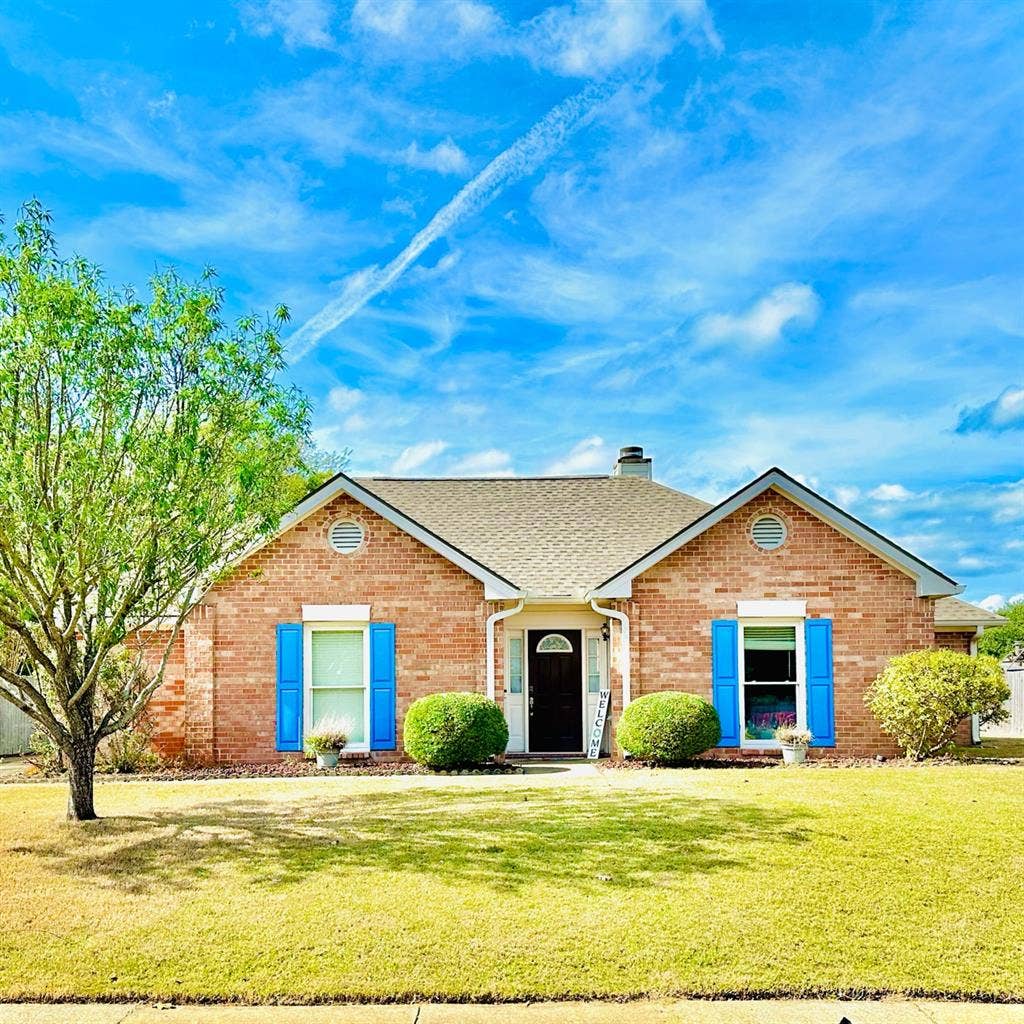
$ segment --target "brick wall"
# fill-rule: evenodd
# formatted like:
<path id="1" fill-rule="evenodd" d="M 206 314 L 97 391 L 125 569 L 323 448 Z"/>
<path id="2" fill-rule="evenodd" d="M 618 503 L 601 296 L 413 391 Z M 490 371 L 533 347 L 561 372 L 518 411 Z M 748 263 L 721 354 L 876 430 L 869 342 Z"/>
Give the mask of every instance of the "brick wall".
<path id="1" fill-rule="evenodd" d="M 184 752 L 193 760 L 222 762 L 267 761 L 285 757 L 275 750 L 276 680 L 276 624 L 301 621 L 302 604 L 371 604 L 371 620 L 396 623 L 397 710 L 399 735 L 409 703 L 422 695 L 443 690 L 483 690 L 485 685 L 485 624 L 487 613 L 482 583 L 355 501 L 343 494 L 243 562 L 228 580 L 215 586 L 190 616 L 185 629 L 184 657 L 189 666 L 184 696 L 187 719 Z M 327 545 L 326 530 L 341 516 L 361 522 L 367 539 L 360 550 L 350 555 L 337 554 Z"/>
<path id="2" fill-rule="evenodd" d="M 863 693 L 891 655 L 934 645 L 932 600 L 917 598 L 914 581 L 779 494 L 768 491 L 635 579 L 632 600 L 621 605 L 630 614 L 634 638 L 631 668 L 633 698 L 661 689 L 680 689 L 711 698 L 710 621 L 716 618 L 736 618 L 737 599 L 786 599 L 807 601 L 807 616 L 833 618 L 836 735 L 835 755 L 850 756 L 897 752 L 863 704 Z M 776 551 L 762 551 L 753 544 L 749 532 L 751 521 L 767 511 L 780 516 L 788 527 L 788 541 Z"/>
<path id="3" fill-rule="evenodd" d="M 936 647 L 952 650 L 971 655 L 971 646 L 976 637 L 974 629 L 965 632 L 941 631 L 936 631 L 934 640 Z"/>
<path id="4" fill-rule="evenodd" d="M 185 649 L 183 633 L 179 632 L 172 645 L 167 661 L 161 685 L 150 699 L 147 710 L 148 716 L 153 728 L 152 745 L 161 756 L 169 759 L 183 757 L 185 740 Z M 140 634 L 142 658 L 154 668 L 158 665 L 170 638 L 170 630 L 153 630 Z"/>

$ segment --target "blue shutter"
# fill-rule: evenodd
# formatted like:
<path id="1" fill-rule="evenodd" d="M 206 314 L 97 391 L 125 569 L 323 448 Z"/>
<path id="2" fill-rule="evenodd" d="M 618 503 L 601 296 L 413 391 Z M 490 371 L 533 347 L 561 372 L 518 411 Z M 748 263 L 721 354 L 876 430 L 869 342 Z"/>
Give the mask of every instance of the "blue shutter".
<path id="1" fill-rule="evenodd" d="M 281 751 L 302 751 L 303 659 L 303 633 L 301 624 L 277 624 L 277 689 L 276 712 L 276 750 Z"/>
<path id="2" fill-rule="evenodd" d="M 370 750 L 394 750 L 396 746 L 396 684 L 395 661 L 395 625 L 391 623 L 370 623 Z"/>
<path id="3" fill-rule="evenodd" d="M 740 745 L 738 653 L 738 623 L 734 620 L 713 620 L 712 625 L 712 687 L 713 703 L 719 715 L 721 727 L 720 747 L 735 747 Z"/>
<path id="4" fill-rule="evenodd" d="M 832 619 L 807 619 L 805 623 L 807 714 L 807 725 L 813 736 L 812 746 L 835 746 L 833 659 L 832 654 Z"/>

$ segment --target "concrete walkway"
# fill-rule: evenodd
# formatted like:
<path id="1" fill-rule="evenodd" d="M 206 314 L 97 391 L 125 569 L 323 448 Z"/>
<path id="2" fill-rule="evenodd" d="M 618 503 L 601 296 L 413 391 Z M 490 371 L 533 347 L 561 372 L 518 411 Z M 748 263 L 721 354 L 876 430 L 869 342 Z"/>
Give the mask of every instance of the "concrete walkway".
<path id="1" fill-rule="evenodd" d="M 502 1024 L 840 1024 L 844 1019 L 851 1024 L 1024 1024 L 1024 1005 L 885 1000 L 879 1002 L 807 1000 L 723 1001 L 683 1000 L 668 1002 L 599 1003 L 595 1002 L 470 1005 L 434 1004 L 381 1006 L 365 1005 L 255 1007 L 235 1006 L 174 1006 L 115 1004 L 0 1004 L 0 1024 L 491 1024 L 498 1021 Z"/>

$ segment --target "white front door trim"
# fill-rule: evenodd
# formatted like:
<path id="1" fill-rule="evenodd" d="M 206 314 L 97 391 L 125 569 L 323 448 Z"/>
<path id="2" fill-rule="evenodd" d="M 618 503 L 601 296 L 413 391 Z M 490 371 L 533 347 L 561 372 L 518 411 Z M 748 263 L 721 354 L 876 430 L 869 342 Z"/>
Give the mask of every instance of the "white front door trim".
<path id="1" fill-rule="evenodd" d="M 509 753 L 530 753 L 529 724 L 529 651 L 528 634 L 530 630 L 545 630 L 559 632 L 564 630 L 579 631 L 581 647 L 580 656 L 582 733 L 585 751 L 587 738 L 593 721 L 587 688 L 587 638 L 599 633 L 607 619 L 587 608 L 572 610 L 559 608 L 548 611 L 531 608 L 504 619 L 504 662 L 503 666 L 504 708 L 506 719 L 510 726 L 510 743 L 513 726 L 518 733 L 517 711 L 521 710 L 522 720 L 523 750 L 516 750 L 510 746 Z M 508 692 L 509 640 L 514 636 L 521 636 L 523 641 L 523 685 L 521 694 L 512 694 Z M 602 641 L 603 652 L 598 656 L 602 675 L 602 686 L 608 686 L 608 644 Z"/>

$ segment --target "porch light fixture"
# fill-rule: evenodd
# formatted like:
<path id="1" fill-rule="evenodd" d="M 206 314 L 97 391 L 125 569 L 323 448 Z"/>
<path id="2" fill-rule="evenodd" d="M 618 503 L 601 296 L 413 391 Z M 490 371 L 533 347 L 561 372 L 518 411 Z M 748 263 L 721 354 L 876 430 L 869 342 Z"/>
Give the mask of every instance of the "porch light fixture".
<path id="1" fill-rule="evenodd" d="M 602 624 L 600 631 L 601 639 L 607 643 L 610 639 L 610 625 L 606 619 Z"/>

